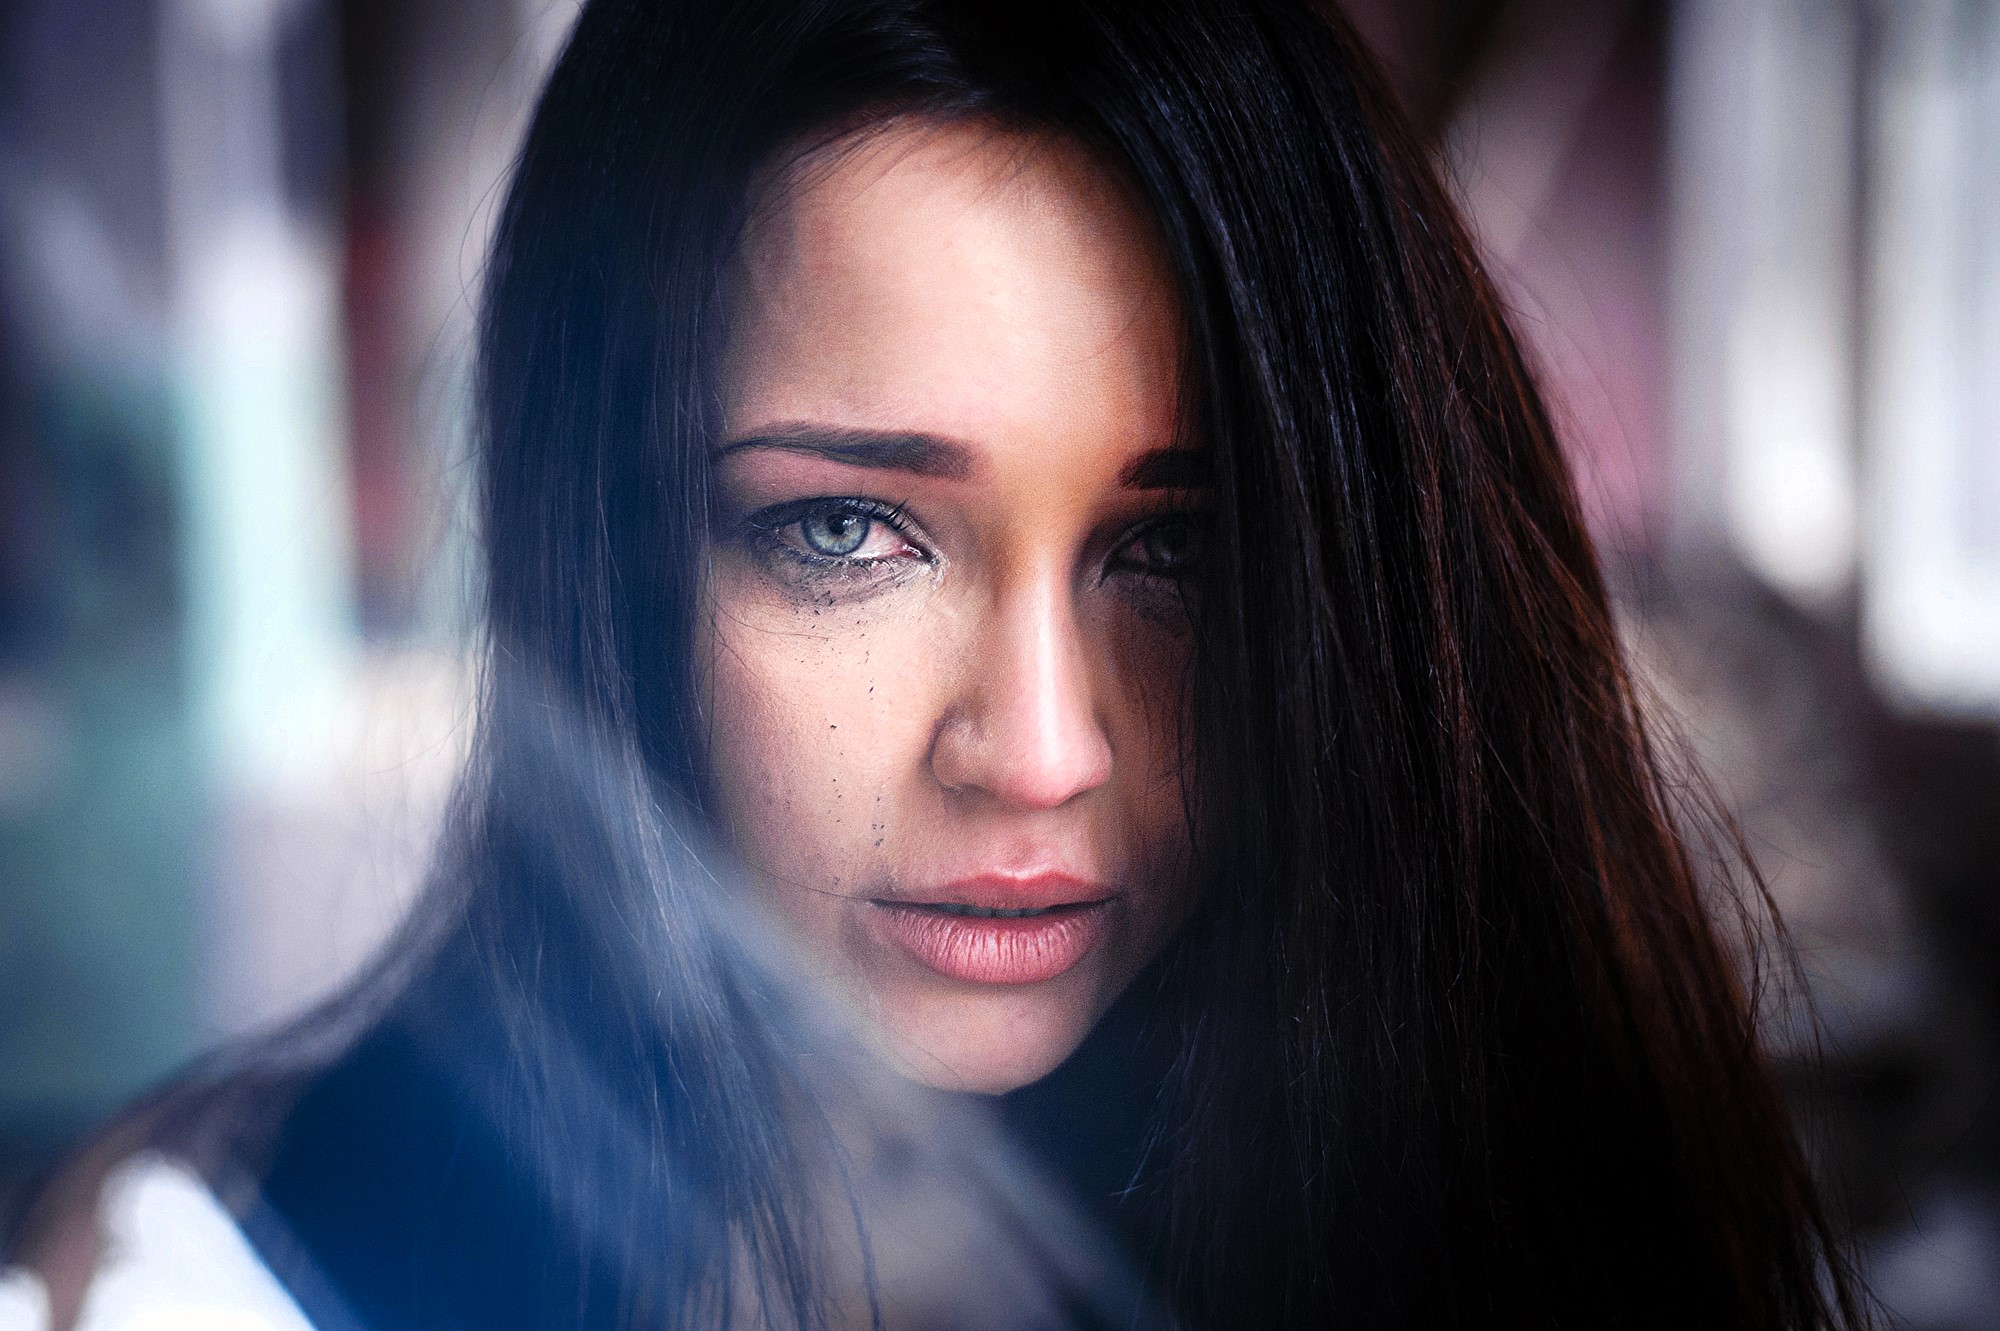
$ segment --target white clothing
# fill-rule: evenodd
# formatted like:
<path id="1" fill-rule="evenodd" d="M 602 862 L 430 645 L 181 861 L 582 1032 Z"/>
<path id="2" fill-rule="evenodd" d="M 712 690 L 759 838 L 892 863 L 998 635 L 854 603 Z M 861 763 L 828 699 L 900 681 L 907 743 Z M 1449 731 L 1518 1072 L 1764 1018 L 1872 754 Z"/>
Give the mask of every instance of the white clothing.
<path id="1" fill-rule="evenodd" d="M 254 1251 L 237 1224 L 203 1182 L 183 1166 L 157 1153 L 129 1159 L 108 1177 L 101 1193 L 98 1217 L 103 1248 L 86 1295 L 76 1331 L 314 1331 L 301 1309 Z M 48 1331 L 48 1299 L 42 1283 L 31 1271 L 0 1270 L 0 1331 Z"/>

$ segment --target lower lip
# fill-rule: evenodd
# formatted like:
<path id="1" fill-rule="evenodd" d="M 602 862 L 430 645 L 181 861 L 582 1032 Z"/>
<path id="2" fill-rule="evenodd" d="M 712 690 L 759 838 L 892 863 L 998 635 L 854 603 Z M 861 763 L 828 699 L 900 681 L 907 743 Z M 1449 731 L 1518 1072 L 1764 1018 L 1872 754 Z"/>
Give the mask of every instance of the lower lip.
<path id="1" fill-rule="evenodd" d="M 875 902 L 876 917 L 890 939 L 936 973 L 963 982 L 996 985 L 1025 985 L 1053 979 L 1077 965 L 1100 941 L 1104 932 L 1109 901 L 1060 907 L 1040 916 L 1009 918 L 965 916 L 885 902 Z"/>

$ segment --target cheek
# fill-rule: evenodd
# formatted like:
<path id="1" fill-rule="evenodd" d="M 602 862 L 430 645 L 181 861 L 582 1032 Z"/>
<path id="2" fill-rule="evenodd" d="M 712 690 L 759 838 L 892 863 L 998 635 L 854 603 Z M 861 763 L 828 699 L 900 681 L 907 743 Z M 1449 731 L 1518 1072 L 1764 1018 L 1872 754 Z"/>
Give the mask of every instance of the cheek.
<path id="1" fill-rule="evenodd" d="M 1118 745 L 1126 758 L 1126 779 L 1120 783 L 1120 814 L 1126 823 L 1126 852 L 1148 886 L 1146 909 L 1132 940 L 1134 969 L 1152 957 L 1189 917 L 1204 872 L 1196 843 L 1202 804 L 1194 751 L 1194 641 L 1186 613 L 1177 604 L 1124 611 L 1110 639 L 1111 664 L 1122 681 Z"/>
<path id="2" fill-rule="evenodd" d="M 1149 866 L 1148 876 L 1165 888 L 1187 879 L 1191 856 L 1188 798 L 1195 791 L 1191 676 L 1194 646 L 1185 613 L 1177 606 L 1124 606 L 1107 617 L 1105 661 L 1118 702 L 1112 742 L 1123 770 L 1117 789 L 1125 821 L 1136 843 L 1130 848 L 1134 859 Z"/>
<path id="3" fill-rule="evenodd" d="M 896 795 L 927 746 L 922 636 L 895 614 L 874 614 L 828 605 L 804 607 L 770 604 L 751 594 L 736 594 L 725 579 L 715 592 L 710 640 L 704 653 L 709 713 L 712 719 L 711 770 L 727 831 L 747 866 L 782 893 L 860 890 L 869 859 L 886 835 Z"/>

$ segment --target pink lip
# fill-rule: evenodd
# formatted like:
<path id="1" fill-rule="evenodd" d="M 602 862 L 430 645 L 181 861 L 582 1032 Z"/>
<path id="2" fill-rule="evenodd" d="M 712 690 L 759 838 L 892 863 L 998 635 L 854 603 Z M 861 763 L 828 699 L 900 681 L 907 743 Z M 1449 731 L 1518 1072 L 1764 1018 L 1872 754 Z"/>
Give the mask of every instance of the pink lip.
<path id="1" fill-rule="evenodd" d="M 1030 877 L 984 876 L 963 880 L 926 893 L 923 900 L 908 898 L 876 900 L 874 914 L 883 934 L 928 968 L 948 978 L 977 984 L 1024 985 L 1052 979 L 1072 968 L 1096 947 L 1104 935 L 1112 892 L 1063 874 L 1047 874 Z M 1011 918 L 955 914 L 939 907 L 954 905 L 987 909 L 1035 909 L 1045 913 Z"/>

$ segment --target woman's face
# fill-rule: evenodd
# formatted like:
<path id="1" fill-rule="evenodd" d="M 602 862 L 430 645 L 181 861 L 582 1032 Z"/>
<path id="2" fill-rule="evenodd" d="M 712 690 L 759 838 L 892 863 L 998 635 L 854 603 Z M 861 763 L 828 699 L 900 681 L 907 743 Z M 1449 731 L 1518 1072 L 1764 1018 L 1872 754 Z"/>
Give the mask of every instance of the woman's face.
<path id="1" fill-rule="evenodd" d="M 1180 589 L 1195 560 L 1203 469 L 1176 434 L 1180 322 L 1169 278 L 1143 216 L 1079 148 L 978 126 L 898 122 L 797 164 L 769 187 L 736 273 L 705 666 L 714 774 L 728 836 L 813 965 L 856 996 L 902 1067 L 931 1085 L 998 1093 L 1038 1079 L 1064 1059 L 1185 917 L 1193 880 L 1182 765 L 1191 632 Z"/>

